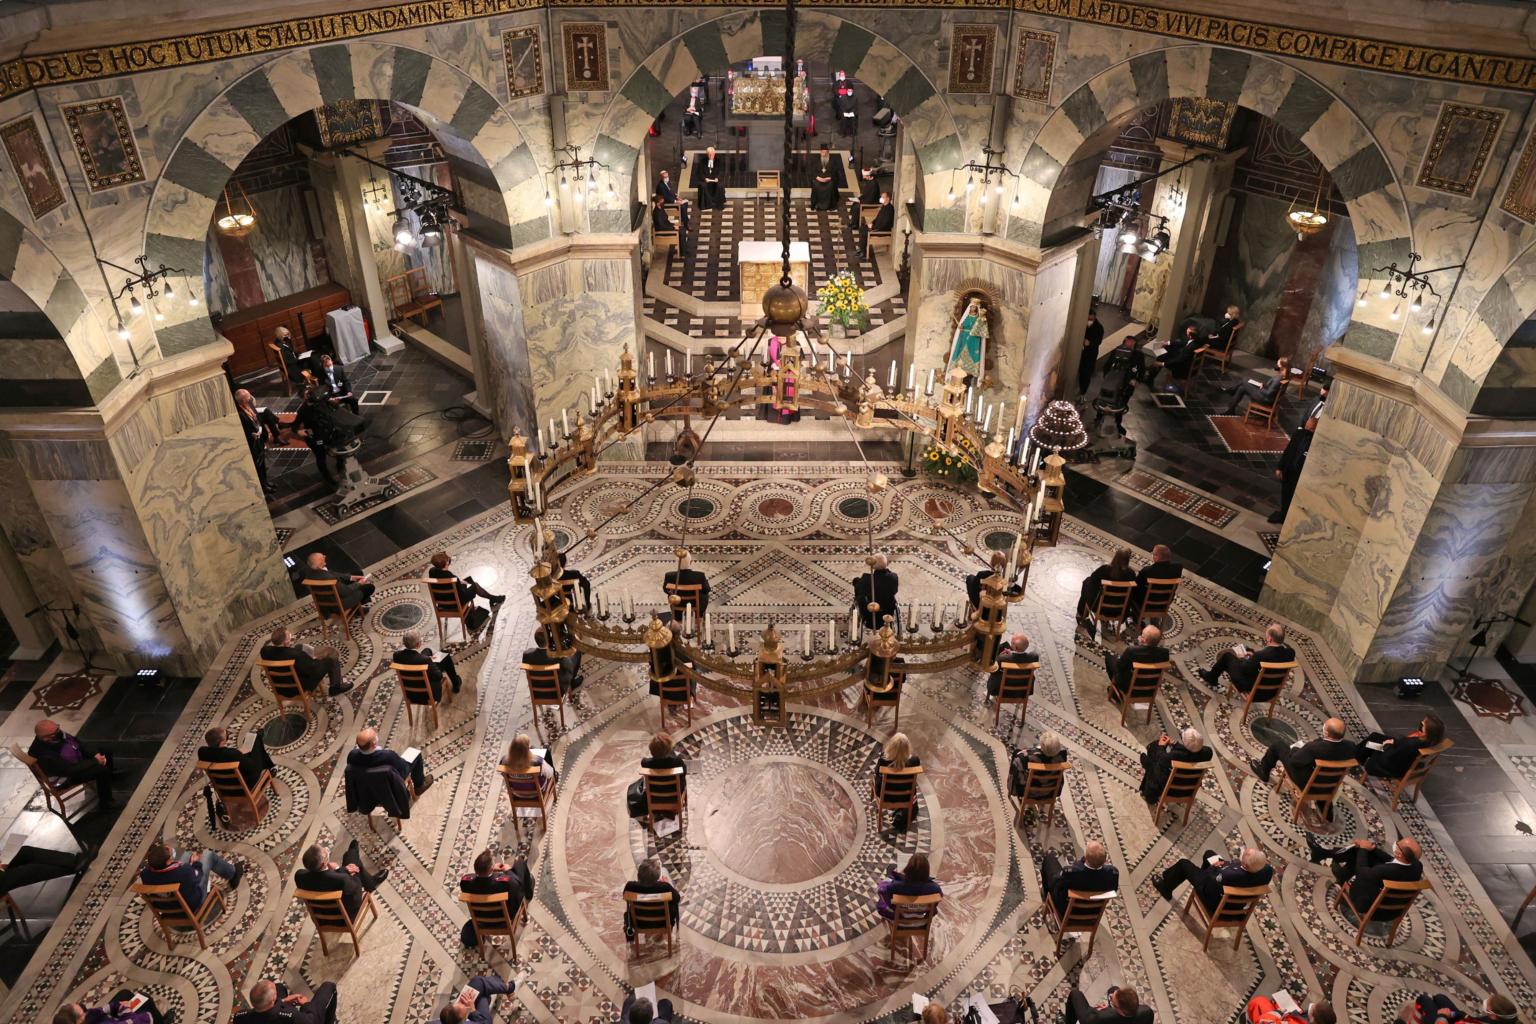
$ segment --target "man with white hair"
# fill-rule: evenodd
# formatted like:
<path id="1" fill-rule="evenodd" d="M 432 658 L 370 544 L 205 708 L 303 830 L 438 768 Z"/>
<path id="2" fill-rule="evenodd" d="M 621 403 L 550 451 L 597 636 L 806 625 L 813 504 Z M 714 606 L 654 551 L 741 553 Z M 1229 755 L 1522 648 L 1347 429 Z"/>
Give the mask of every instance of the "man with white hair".
<path id="1" fill-rule="evenodd" d="M 1105 651 L 1105 669 L 1110 681 L 1108 690 L 1111 701 L 1119 702 L 1130 687 L 1131 675 L 1135 664 L 1160 664 L 1169 661 L 1169 651 L 1161 645 L 1162 633 L 1158 626 L 1149 624 L 1143 628 L 1136 644 L 1127 646 L 1119 655 Z"/>
<path id="2" fill-rule="evenodd" d="M 349 609 L 362 606 L 365 613 L 375 591 L 375 587 L 367 575 L 355 574 L 332 570 L 328 568 L 326 555 L 318 550 L 307 555 L 304 580 L 333 580 L 337 582 L 338 593 L 344 606 Z"/>
<path id="3" fill-rule="evenodd" d="M 1143 799 L 1149 806 L 1156 806 L 1171 774 L 1173 762 L 1198 763 L 1211 761 L 1212 751 L 1205 743 L 1200 732 L 1193 727 L 1186 727 L 1176 742 L 1165 733 L 1150 743 L 1140 758 L 1144 773 L 1140 786 L 1140 792 Z"/>
<path id="4" fill-rule="evenodd" d="M 990 673 L 987 684 L 987 694 L 989 700 L 997 695 L 1000 689 L 1002 673 L 1001 665 L 1005 663 L 1016 664 L 1037 664 L 1040 660 L 1039 655 L 1029 649 L 1029 637 L 1022 632 L 1015 632 L 1000 649 L 997 656 L 998 669 Z"/>
<path id="5" fill-rule="evenodd" d="M 854 600 L 858 614 L 866 629 L 878 629 L 883 625 L 885 616 L 896 616 L 899 581 L 897 574 L 889 569 L 887 556 L 883 554 L 872 555 L 870 571 L 859 575 L 853 580 Z M 870 604 L 877 605 L 875 609 L 870 608 Z"/>
<path id="6" fill-rule="evenodd" d="M 1070 891 L 1094 892 L 1110 892 L 1118 887 L 1118 868 L 1107 863 L 1107 849 L 1101 841 L 1093 840 L 1085 844 L 1083 857 L 1064 869 L 1054 853 L 1046 853 L 1042 858 L 1040 868 L 1042 895 L 1052 900 L 1059 914 L 1065 912 Z"/>
<path id="7" fill-rule="evenodd" d="M 249 991 L 250 1010 L 234 1015 L 234 1024 L 333 1024 L 336 1020 L 337 994 L 334 982 L 324 982 L 315 988 L 313 995 L 291 994 L 283 984 L 261 979 Z"/>
<path id="8" fill-rule="evenodd" d="M 408 761 L 390 749 L 379 744 L 376 730 L 371 727 L 365 727 L 357 733 L 357 746 L 348 753 L 347 766 L 365 770 L 381 766 L 387 766 L 403 779 L 409 777 L 418 796 L 425 792 L 434 779 L 424 771 L 424 755 L 419 753 L 415 759 Z"/>
<path id="9" fill-rule="evenodd" d="M 1208 850 L 1203 853 L 1200 864 L 1182 858 L 1153 879 L 1154 887 L 1164 899 L 1172 901 L 1174 890 L 1185 881 L 1190 883 L 1207 911 L 1214 911 L 1223 896 L 1223 886 L 1248 887 L 1268 885 L 1273 878 L 1274 870 L 1268 863 L 1265 853 L 1255 846 L 1243 849 L 1237 863 L 1232 863 Z"/>

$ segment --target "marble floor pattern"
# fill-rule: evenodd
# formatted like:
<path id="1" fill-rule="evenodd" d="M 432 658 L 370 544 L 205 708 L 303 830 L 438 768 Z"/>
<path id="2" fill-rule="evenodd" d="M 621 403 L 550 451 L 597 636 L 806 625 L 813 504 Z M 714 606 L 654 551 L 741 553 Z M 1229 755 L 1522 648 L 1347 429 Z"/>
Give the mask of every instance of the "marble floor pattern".
<path id="1" fill-rule="evenodd" d="M 1256 638 L 1265 614 L 1197 577 L 1183 585 L 1169 628 L 1176 672 L 1160 693 L 1150 725 L 1134 714 L 1125 727 L 1105 696 L 1101 648 L 1074 639 L 1071 610 L 1081 579 L 1117 542 L 1069 518 L 1059 547 L 1038 551 L 1025 600 L 1010 609 L 1010 626 L 1033 636 L 1043 668 L 1024 723 L 983 705 L 981 676 L 965 670 L 911 677 L 899 718 L 926 767 L 914 828 L 900 837 L 878 830 L 867 796 L 871 766 L 893 723 L 885 711 L 868 727 L 853 688 L 792 708 L 785 729 L 755 728 L 739 701 L 702 689 L 690 722 L 673 710 L 666 724 L 693 765 L 685 827 L 661 841 L 626 817 L 623 793 L 660 715 L 637 664 L 587 664 L 587 681 L 558 719 L 548 708 L 535 724 L 518 664 L 533 623 L 527 600 L 528 532 L 497 507 L 372 567 L 381 586 L 372 611 L 344 648 L 351 693 L 322 701 L 314 723 L 280 749 L 273 808 L 258 828 L 238 835 L 207 827 L 195 763 L 196 737 L 217 721 L 237 735 L 277 716 L 252 674 L 261 636 L 279 621 L 318 641 L 319 627 L 306 603 L 289 606 L 231 639 L 122 815 L 107 845 L 4 1006 L 0 1018 L 31 1024 L 69 997 L 95 1003 L 124 984 L 151 994 L 182 1021 L 227 1021 L 256 977 L 276 978 L 299 990 L 337 980 L 343 1021 L 427 1021 L 469 975 L 491 970 L 516 977 L 519 991 L 498 1020 L 611 1021 L 630 986 L 654 981 L 687 1021 L 899 1021 L 914 990 L 957 1004 L 968 993 L 1029 992 L 1051 1020 L 1071 987 L 1134 983 L 1166 1022 L 1228 1022 L 1250 994 L 1288 988 L 1299 1000 L 1325 992 L 1351 1021 L 1388 1021 L 1415 991 L 1448 991 L 1465 1006 L 1493 986 L 1532 1006 L 1536 974 L 1443 828 L 1422 803 L 1389 813 L 1383 797 L 1350 780 L 1339 805 L 1338 834 L 1420 838 L 1434 889 L 1416 904 L 1391 950 L 1369 935 L 1358 948 L 1332 904 L 1327 871 L 1308 864 L 1289 798 L 1259 784 L 1241 764 L 1262 749 L 1234 701 L 1185 682 L 1221 648 Z M 666 466 L 613 463 L 563 489 L 549 521 L 579 566 L 612 601 L 630 593 L 642 614 L 660 602 L 658 580 L 681 536 L 712 581 L 712 617 L 746 632 L 776 621 L 796 662 L 806 635 L 823 648 L 829 618 L 844 618 L 870 530 L 901 576 L 903 600 L 957 604 L 977 550 L 1009 544 L 1015 515 L 880 463 L 893 485 L 871 498 L 854 463 L 707 463 L 690 496 L 669 483 L 649 491 Z M 451 642 L 468 682 L 434 729 L 422 715 L 409 727 L 387 661 L 402 631 L 433 626 L 417 577 L 439 546 L 481 582 L 515 595 L 481 635 Z M 1282 870 L 1236 949 L 1218 937 L 1207 955 L 1188 920 L 1154 893 L 1150 878 L 1175 857 L 1259 843 Z M 128 886 L 149 842 L 166 834 L 181 848 L 214 847 L 247 867 L 246 881 L 211 928 L 206 952 L 190 937 L 169 948 Z M 370 864 L 392 869 L 357 954 L 344 939 L 323 956 L 311 923 L 292 898 L 292 867 L 308 842 L 339 843 L 356 836 Z M 538 886 L 517 965 L 496 951 L 490 964 L 459 946 L 456 880 L 485 846 L 529 854 Z M 375 724 L 391 747 L 420 746 L 437 780 L 396 837 L 346 813 L 338 764 L 361 723 Z M 1091 958 L 1069 942 L 1058 959 L 1043 920 L 1036 865 L 1045 850 L 1072 857 L 1092 837 L 1106 841 L 1122 885 Z M 1213 741 L 1218 759 L 1189 823 L 1155 826 L 1137 794 L 1137 753 L 1151 737 L 1194 723 Z M 891 958 L 872 904 L 883 865 L 917 849 L 929 853 L 946 895 L 926 961 Z M 643 856 L 659 856 L 684 896 L 678 952 L 630 959 L 620 925 L 619 889 Z M 1045 727 L 1062 734 L 1073 756 L 1066 796 L 1048 828 L 1037 817 L 1018 828 L 1004 788 L 1011 744 L 1032 742 Z M 514 828 L 494 768 L 512 734 L 536 729 L 551 741 L 560 792 L 548 829 Z M 1314 639 L 1295 635 L 1302 668 L 1276 715 L 1306 737 L 1336 712 L 1357 736 L 1375 721 Z"/>

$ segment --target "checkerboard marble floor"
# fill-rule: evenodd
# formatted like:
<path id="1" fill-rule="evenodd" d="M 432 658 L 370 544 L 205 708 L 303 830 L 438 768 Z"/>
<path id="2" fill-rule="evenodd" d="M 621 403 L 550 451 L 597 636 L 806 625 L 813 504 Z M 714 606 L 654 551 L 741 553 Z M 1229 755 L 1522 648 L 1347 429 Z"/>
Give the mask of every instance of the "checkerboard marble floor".
<path id="1" fill-rule="evenodd" d="M 148 993 L 183 1021 L 228 1021 L 255 977 L 279 978 L 298 990 L 337 980 L 343 1022 L 427 1021 L 469 975 L 491 970 L 516 977 L 518 990 L 498 1020 L 611 1022 L 628 988 L 653 980 L 686 1021 L 896 1021 L 915 990 L 955 1005 L 970 993 L 1030 992 L 1051 1021 L 1075 982 L 1097 995 L 1109 984 L 1135 984 L 1165 1022 L 1229 1022 L 1250 994 L 1287 989 L 1300 1001 L 1327 994 L 1348 1021 L 1388 1021 L 1415 991 L 1447 991 L 1464 1006 L 1496 987 L 1526 1007 L 1536 1001 L 1536 974 L 1434 814 L 1412 801 L 1391 812 L 1380 793 L 1349 780 L 1338 807 L 1337 835 L 1420 838 L 1433 889 L 1412 908 L 1392 949 L 1369 935 L 1359 947 L 1333 903 L 1330 876 L 1308 862 L 1289 798 L 1257 782 L 1243 762 L 1263 749 L 1230 693 L 1215 695 L 1188 680 L 1221 649 L 1255 639 L 1267 616 L 1200 578 L 1186 578 L 1168 626 L 1174 666 L 1146 723 L 1107 702 L 1100 647 L 1075 639 L 1071 611 L 1081 580 L 1118 542 L 1069 518 L 1059 547 L 1037 551 L 1024 600 L 1010 608 L 1009 627 L 1031 635 L 1043 667 L 1024 719 L 984 706 L 982 677 L 965 669 L 911 677 L 899 718 L 926 767 L 914 830 L 899 837 L 878 829 L 867 800 L 870 765 L 893 724 L 887 711 L 868 725 L 853 687 L 791 708 L 786 729 L 753 727 L 738 700 L 703 688 L 690 718 L 673 710 L 665 722 L 695 766 L 683 830 L 661 841 L 625 816 L 624 794 L 660 713 L 638 665 L 588 662 L 586 681 L 557 718 L 549 708 L 535 720 L 518 666 L 534 620 L 527 599 L 528 535 L 499 507 L 372 568 L 380 587 L 372 610 L 341 645 L 351 693 L 323 700 L 299 739 L 279 748 L 273 808 L 256 830 L 237 834 L 207 827 L 194 763 L 196 737 L 216 722 L 238 735 L 277 716 L 252 674 L 261 636 L 279 622 L 318 642 L 312 611 L 297 602 L 231 638 L 0 1015 L 19 1024 L 44 1019 L 66 998 L 95 1004 L 123 985 Z M 977 551 L 1011 544 L 1015 514 L 883 464 L 892 486 L 870 496 L 862 464 L 707 463 L 691 493 L 652 485 L 668 466 L 618 463 L 556 490 L 548 523 L 571 558 L 611 600 L 630 593 L 642 615 L 660 604 L 659 578 L 685 528 L 696 564 L 712 577 L 712 619 L 745 635 L 777 622 L 795 661 L 805 640 L 824 647 L 828 620 L 845 617 L 870 532 L 902 578 L 902 600 L 958 604 Z M 409 725 L 387 660 L 403 631 L 433 627 L 419 578 L 429 552 L 444 547 L 480 582 L 515 595 L 480 635 L 448 642 L 468 681 L 434 729 L 424 715 Z M 128 886 L 150 840 L 164 833 L 184 849 L 214 847 L 248 869 L 201 952 L 193 939 L 169 948 Z M 1174 858 L 1257 843 L 1282 870 L 1246 932 L 1203 951 L 1190 919 L 1156 895 L 1150 879 Z M 308 842 L 341 843 L 356 836 L 370 865 L 391 868 L 358 954 L 345 939 L 325 955 L 293 894 L 292 867 Z M 530 855 L 538 885 L 516 964 L 461 949 L 455 881 L 484 847 Z M 394 747 L 420 746 L 437 781 L 395 836 L 346 813 L 338 764 L 365 722 Z M 1044 851 L 1072 857 L 1093 838 L 1106 842 L 1122 882 L 1091 958 L 1071 942 L 1056 956 L 1044 922 L 1036 865 Z M 872 903 L 883 866 L 913 849 L 928 852 L 946 895 L 926 960 L 892 959 Z M 1205 733 L 1218 755 L 1188 823 L 1154 823 L 1137 793 L 1139 752 L 1150 739 L 1193 723 Z M 684 919 L 675 954 L 631 958 L 621 934 L 619 888 L 646 855 L 660 857 L 683 895 Z M 1293 634 L 1302 669 L 1275 709 L 1276 721 L 1307 737 L 1336 713 L 1360 736 L 1375 720 L 1314 637 Z M 537 730 L 549 743 L 561 783 L 546 826 L 514 831 L 494 767 L 513 734 Z M 1018 826 L 1004 786 L 1009 752 L 1051 728 L 1072 754 L 1066 794 L 1048 830 L 1038 816 Z"/>

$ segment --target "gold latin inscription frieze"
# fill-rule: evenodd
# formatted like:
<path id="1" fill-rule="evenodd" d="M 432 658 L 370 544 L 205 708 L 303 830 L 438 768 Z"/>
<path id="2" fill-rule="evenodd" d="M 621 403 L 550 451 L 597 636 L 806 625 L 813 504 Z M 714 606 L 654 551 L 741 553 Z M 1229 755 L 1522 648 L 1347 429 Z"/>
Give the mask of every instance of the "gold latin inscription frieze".
<path id="1" fill-rule="evenodd" d="M 775 5 L 778 0 L 417 0 L 354 11 L 311 16 L 230 29 L 18 58 L 0 64 L 0 100 L 29 89 L 211 62 L 548 7 L 571 8 L 700 6 L 747 7 Z M 1530 92 L 1536 91 L 1536 60 L 1383 41 L 1370 38 L 1183 11 L 1132 0 L 803 0 L 805 7 L 860 8 L 947 7 L 1017 11 L 1373 71 Z"/>

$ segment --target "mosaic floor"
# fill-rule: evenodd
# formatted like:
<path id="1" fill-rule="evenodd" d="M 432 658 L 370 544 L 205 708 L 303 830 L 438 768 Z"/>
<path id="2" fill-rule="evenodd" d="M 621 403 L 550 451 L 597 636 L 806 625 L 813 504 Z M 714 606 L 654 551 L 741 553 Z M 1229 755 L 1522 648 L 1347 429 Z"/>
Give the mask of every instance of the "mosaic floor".
<path id="1" fill-rule="evenodd" d="M 736 703 L 702 691 L 690 725 L 675 711 L 667 722 L 693 766 L 685 827 L 660 842 L 626 817 L 623 795 L 659 715 L 637 665 L 591 665 L 562 727 L 548 711 L 538 723 L 562 776 L 549 831 L 514 830 L 493 768 L 511 735 L 534 727 L 518 663 L 532 615 L 516 596 L 482 635 L 454 646 L 468 683 L 435 730 L 420 716 L 408 727 L 387 661 L 401 631 L 432 625 L 417 579 L 431 551 L 447 546 L 464 572 L 516 595 L 527 585 L 527 533 L 498 508 L 373 568 L 380 594 L 344 657 L 353 692 L 323 701 L 315 723 L 281 749 L 272 812 L 252 833 L 209 831 L 194 767 L 195 736 L 217 721 L 237 735 L 276 716 L 250 675 L 259 636 L 280 620 L 317 641 L 318 625 L 299 604 L 235 637 L 192 701 L 99 858 L 0 1015 L 32 1024 L 69 997 L 93 1004 L 123 984 L 151 994 L 182 1021 L 227 1021 L 257 975 L 298 988 L 338 980 L 343 1021 L 426 1021 L 483 961 L 459 947 L 456 881 L 482 847 L 530 854 L 539 887 L 516 967 L 495 953 L 492 968 L 518 978 L 518 996 L 500 1019 L 611 1022 L 628 987 L 653 981 L 689 1021 L 901 1021 L 913 990 L 957 1004 L 969 993 L 1030 992 L 1050 1020 L 1070 987 L 1133 983 L 1156 1004 L 1159 1021 L 1228 1022 L 1250 994 L 1288 988 L 1300 1001 L 1326 992 L 1352 1021 L 1388 1021 L 1413 991 L 1448 991 L 1465 1006 L 1492 986 L 1531 1006 L 1536 974 L 1436 821 L 1414 804 L 1389 815 L 1379 795 L 1348 782 L 1336 822 L 1340 835 L 1413 835 L 1424 843 L 1433 892 L 1415 906 L 1391 950 L 1369 935 L 1358 949 L 1332 905 L 1326 870 L 1309 865 L 1287 798 L 1259 785 L 1240 764 L 1262 749 L 1230 700 L 1184 682 L 1219 649 L 1254 638 L 1266 619 L 1256 608 L 1196 578 L 1186 582 L 1173 613 L 1170 644 L 1179 676 L 1165 685 L 1149 726 L 1136 714 L 1126 728 L 1105 698 L 1100 649 L 1073 642 L 1071 607 L 1081 579 L 1113 544 L 1069 519 L 1061 547 L 1041 551 L 1009 623 L 1034 637 L 1044 665 L 1019 743 L 1050 727 L 1066 739 L 1074 765 L 1055 825 L 1016 828 L 1004 789 L 1012 716 L 996 727 L 975 673 L 914 677 L 903 697 L 900 722 L 926 767 L 914 829 L 898 838 L 876 829 L 868 799 L 869 769 L 892 725 L 887 711 L 869 729 L 848 692 L 792 709 L 788 728 L 759 730 Z M 572 486 L 550 521 L 566 542 L 619 515 L 569 556 L 611 600 L 630 593 L 642 614 L 660 598 L 657 582 L 685 528 L 696 566 L 711 575 L 716 628 L 778 622 L 796 659 L 808 625 L 813 646 L 824 646 L 828 618 L 845 617 L 869 530 L 901 576 L 903 600 L 961 602 L 961 577 L 978 563 L 962 547 L 1007 546 L 1014 518 L 971 497 L 889 471 L 892 488 L 870 499 L 862 471 L 844 464 L 707 464 L 691 497 L 667 485 L 639 498 L 663 468 L 617 464 Z M 1157 896 L 1149 879 L 1175 857 L 1258 842 L 1283 871 L 1236 949 L 1219 940 L 1204 954 L 1190 922 Z M 245 880 L 200 953 L 193 939 L 169 949 L 127 887 L 148 843 L 163 832 L 184 849 L 210 845 L 248 867 Z M 356 836 L 371 866 L 391 868 L 357 957 L 345 939 L 326 956 L 292 894 L 292 865 L 309 841 L 340 844 Z M 1106 842 L 1123 884 L 1091 959 L 1070 943 L 1058 959 L 1044 925 L 1035 863 L 1047 849 L 1069 857 L 1093 837 Z M 394 839 L 344 812 L 338 761 L 366 721 L 393 747 L 420 746 L 437 781 Z M 1137 794 L 1137 752 L 1151 736 L 1196 722 L 1219 754 L 1190 824 L 1155 826 Z M 926 962 L 890 958 L 872 904 L 883 866 L 917 849 L 928 853 L 946 895 Z M 630 961 L 621 932 L 619 890 L 643 855 L 659 855 L 684 897 L 678 952 Z M 1304 672 L 1280 703 L 1278 717 L 1306 736 L 1337 712 L 1357 735 L 1373 723 L 1310 636 L 1295 638 Z"/>

